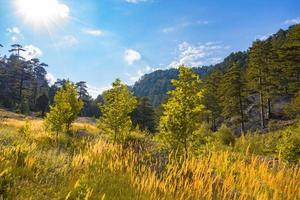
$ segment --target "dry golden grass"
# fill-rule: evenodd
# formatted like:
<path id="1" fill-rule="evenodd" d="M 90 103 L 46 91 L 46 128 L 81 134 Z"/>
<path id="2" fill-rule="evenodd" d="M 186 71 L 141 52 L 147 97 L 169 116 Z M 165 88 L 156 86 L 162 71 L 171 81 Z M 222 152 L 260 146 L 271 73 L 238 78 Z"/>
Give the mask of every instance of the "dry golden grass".
<path id="1" fill-rule="evenodd" d="M 114 145 L 97 137 L 98 130 L 93 124 L 77 123 L 73 125 L 74 130 L 93 136 L 93 140 L 86 140 L 84 135 L 79 138 L 73 138 L 69 136 L 60 136 L 60 146 L 55 145 L 52 134 L 44 131 L 42 119 L 5 119 L 0 125 L 0 193 L 0 200 L 3 196 L 9 199 L 180 199 L 256 199 L 260 200 L 277 199 L 291 200 L 300 199 L 300 168 L 278 160 L 267 159 L 261 156 L 255 156 L 248 153 L 237 153 L 226 151 L 208 151 L 201 156 L 196 157 L 190 154 L 187 159 L 179 158 L 175 154 L 171 154 L 166 159 L 166 166 L 154 157 L 150 158 L 139 151 L 139 155 L 129 148 L 124 148 L 120 145 Z"/>

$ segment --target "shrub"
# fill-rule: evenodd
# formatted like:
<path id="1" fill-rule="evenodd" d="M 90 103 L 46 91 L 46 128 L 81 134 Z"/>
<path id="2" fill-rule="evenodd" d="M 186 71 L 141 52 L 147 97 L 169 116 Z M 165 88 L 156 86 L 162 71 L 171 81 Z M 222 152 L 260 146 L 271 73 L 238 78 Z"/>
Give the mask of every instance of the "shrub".
<path id="1" fill-rule="evenodd" d="M 286 105 L 284 108 L 284 112 L 287 117 L 292 119 L 299 115 L 300 115 L 300 90 L 292 99 L 290 104 Z"/>
<path id="2" fill-rule="evenodd" d="M 220 143 L 224 145 L 228 145 L 229 147 L 229 145 L 234 146 L 235 142 L 235 138 L 233 134 L 232 135 L 232 130 L 225 125 L 222 125 L 218 131 L 217 131 L 216 135 L 219 142 Z"/>
<path id="3" fill-rule="evenodd" d="M 11 171 L 10 169 L 6 169 L 0 173 L 0 199 L 7 199 L 10 192 L 11 187 L 12 187 L 13 182 L 12 173 L 11 175 Z"/>
<path id="4" fill-rule="evenodd" d="M 279 152 L 281 157 L 292 163 L 295 163 L 299 161 L 300 159 L 300 128 L 298 127 L 297 129 L 293 130 L 290 128 L 289 128 L 286 130 L 284 132 L 281 138 L 278 142 L 277 149 Z"/>

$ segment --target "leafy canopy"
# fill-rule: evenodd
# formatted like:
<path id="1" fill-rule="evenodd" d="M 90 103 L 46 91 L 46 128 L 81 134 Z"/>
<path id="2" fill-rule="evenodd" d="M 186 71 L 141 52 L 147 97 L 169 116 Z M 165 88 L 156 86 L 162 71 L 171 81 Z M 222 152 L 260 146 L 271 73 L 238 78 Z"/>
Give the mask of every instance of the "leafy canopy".
<path id="1" fill-rule="evenodd" d="M 175 89 L 169 92 L 169 98 L 163 106 L 164 111 L 162 116 L 160 120 L 160 131 L 161 129 L 160 137 L 163 142 L 170 147 L 181 150 L 187 151 L 190 140 L 192 140 L 193 132 L 197 129 L 202 120 L 201 114 L 202 115 L 204 111 L 204 106 L 202 103 L 203 99 L 203 90 L 201 86 L 202 82 L 197 74 L 194 73 L 191 68 L 188 68 L 184 66 L 180 66 L 179 71 L 178 80 L 172 80 L 172 84 L 174 85 Z"/>
<path id="2" fill-rule="evenodd" d="M 126 85 L 121 83 L 121 82 L 118 78 L 112 85 L 112 89 L 104 92 L 103 94 L 104 104 L 100 105 L 100 109 L 102 113 L 102 116 L 99 121 L 99 126 L 101 130 L 105 133 L 107 133 L 113 137 L 114 142 L 122 142 L 126 138 L 132 125 L 131 119 L 129 115 L 134 109 L 136 107 L 137 103 L 136 97 L 132 94 Z"/>
<path id="3" fill-rule="evenodd" d="M 67 81 L 65 85 L 56 93 L 54 100 L 54 104 L 50 107 L 50 111 L 47 115 L 45 120 L 46 126 L 49 130 L 56 132 L 57 134 L 60 132 L 68 132 L 70 129 L 71 124 L 77 117 L 83 105 L 83 102 L 79 98 L 75 85 Z"/>

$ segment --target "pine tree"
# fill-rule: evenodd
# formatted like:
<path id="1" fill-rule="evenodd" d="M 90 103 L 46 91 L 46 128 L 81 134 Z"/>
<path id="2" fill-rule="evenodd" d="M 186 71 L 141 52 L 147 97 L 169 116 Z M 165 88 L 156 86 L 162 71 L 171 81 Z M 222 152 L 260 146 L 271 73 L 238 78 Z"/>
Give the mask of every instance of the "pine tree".
<path id="1" fill-rule="evenodd" d="M 139 98 L 138 104 L 131 114 L 131 118 L 132 120 L 133 126 L 140 126 L 138 127 L 142 130 L 146 130 L 152 133 L 154 133 L 156 128 L 155 113 L 155 111 L 153 107 L 150 102 L 149 98 L 145 97 L 141 97 L 143 98 Z"/>
<path id="2" fill-rule="evenodd" d="M 42 95 L 38 97 L 36 102 L 36 106 L 41 112 L 42 117 L 44 117 L 46 109 L 47 109 L 49 103 L 49 99 L 47 95 L 45 94 Z"/>
<path id="3" fill-rule="evenodd" d="M 247 80 L 248 88 L 254 92 L 255 92 L 259 93 L 259 97 L 260 101 L 259 105 L 260 107 L 260 113 L 261 129 L 265 128 L 265 96 L 267 92 L 267 88 L 268 84 L 267 80 L 268 70 L 268 64 L 266 58 L 263 41 L 255 41 L 250 49 L 249 56 L 249 61 L 247 71 Z"/>
<path id="4" fill-rule="evenodd" d="M 221 116 L 222 108 L 220 102 L 220 97 L 219 90 L 222 74 L 220 70 L 216 70 L 211 73 L 208 76 L 204 84 L 204 95 L 203 102 L 205 106 L 208 111 L 208 115 L 207 122 L 210 123 L 210 119 L 209 115 L 211 115 L 211 120 L 212 130 L 216 132 L 217 127 L 216 123 L 216 119 Z"/>
<path id="5" fill-rule="evenodd" d="M 108 90 L 103 93 L 104 103 L 100 105 L 100 109 L 102 113 L 102 115 L 98 122 L 100 127 L 104 132 L 106 134 L 112 136 L 114 142 L 123 142 L 128 134 L 132 124 L 130 117 L 130 114 L 134 109 L 136 107 L 137 101 L 126 85 L 121 83 L 121 82 L 118 78 L 112 85 L 112 89 Z"/>
<path id="6" fill-rule="evenodd" d="M 223 110 L 222 115 L 223 115 L 225 119 L 233 120 L 241 125 L 241 132 L 245 131 L 244 121 L 245 122 L 244 108 L 245 88 L 245 84 L 243 74 L 243 72 L 241 68 L 241 64 L 235 63 L 229 69 L 224 75 L 224 76 L 220 85 L 220 96 L 221 103 Z"/>
<path id="7" fill-rule="evenodd" d="M 180 66 L 179 71 L 178 80 L 172 80 L 172 83 L 175 89 L 169 92 L 169 97 L 166 103 L 162 105 L 164 110 L 160 120 L 160 131 L 161 131 L 159 136 L 164 143 L 168 146 L 172 148 L 176 149 L 180 152 L 184 151 L 186 156 L 187 156 L 190 141 L 192 140 L 194 132 L 202 121 L 202 115 L 204 111 L 203 98 L 203 90 L 201 87 L 202 82 L 197 74 L 193 73 L 191 69 L 184 66 Z"/>
<path id="8" fill-rule="evenodd" d="M 83 109 L 81 111 L 81 116 L 88 116 L 89 112 L 90 108 L 91 110 L 92 104 L 92 98 L 89 94 L 87 90 L 88 87 L 87 86 L 85 81 L 79 81 L 81 82 L 77 82 L 76 85 L 79 96 L 79 97 L 84 103 Z"/>
<path id="9" fill-rule="evenodd" d="M 60 89 L 56 94 L 54 100 L 54 105 L 50 106 L 50 111 L 47 115 L 45 120 L 46 126 L 49 130 L 56 132 L 57 137 L 60 131 L 66 133 L 70 131 L 70 127 L 73 121 L 77 118 L 80 111 L 83 105 L 83 102 L 78 98 L 78 94 L 75 85 L 71 83 L 67 80 L 66 83 L 63 88 Z"/>
<path id="10" fill-rule="evenodd" d="M 282 64 L 283 72 L 283 76 L 287 77 L 288 81 L 288 90 L 287 88 L 288 93 L 295 94 L 300 88 L 300 24 L 298 24 L 291 27 L 290 28 L 287 34 L 286 39 L 283 45 L 279 51 L 280 61 L 281 66 Z"/>

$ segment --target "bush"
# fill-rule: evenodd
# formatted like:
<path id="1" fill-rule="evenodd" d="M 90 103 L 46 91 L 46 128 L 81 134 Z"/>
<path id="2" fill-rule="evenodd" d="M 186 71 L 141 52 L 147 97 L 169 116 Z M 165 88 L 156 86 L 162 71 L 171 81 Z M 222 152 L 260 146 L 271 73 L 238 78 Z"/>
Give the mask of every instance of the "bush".
<path id="1" fill-rule="evenodd" d="M 284 108 L 284 112 L 287 117 L 292 119 L 296 118 L 296 116 L 300 115 L 300 90 L 292 99 L 290 104 L 286 105 Z"/>
<path id="2" fill-rule="evenodd" d="M 218 130 L 216 134 L 217 136 L 217 138 L 219 142 L 220 143 L 224 145 L 230 146 L 234 146 L 235 142 L 235 138 L 232 132 L 232 130 L 225 125 L 222 125 L 219 130 Z"/>
<path id="3" fill-rule="evenodd" d="M 290 127 L 286 130 L 284 132 L 281 138 L 278 142 L 277 149 L 279 152 L 281 157 L 292 163 L 294 163 L 299 162 L 300 158 L 300 129 L 299 127 L 294 130 L 293 131 Z"/>
<path id="4" fill-rule="evenodd" d="M 12 176 L 11 171 L 10 169 L 6 169 L 0 173 L 0 199 L 7 199 L 8 197 L 13 184 L 13 180 Z"/>

